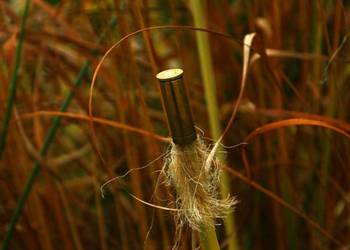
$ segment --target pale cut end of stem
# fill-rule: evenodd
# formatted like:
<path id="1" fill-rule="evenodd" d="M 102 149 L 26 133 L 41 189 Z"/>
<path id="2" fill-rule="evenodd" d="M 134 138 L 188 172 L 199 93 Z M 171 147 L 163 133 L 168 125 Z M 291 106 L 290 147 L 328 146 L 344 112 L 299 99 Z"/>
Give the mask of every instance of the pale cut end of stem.
<path id="1" fill-rule="evenodd" d="M 156 76 L 156 78 L 160 81 L 166 81 L 166 82 L 170 81 L 175 80 L 182 77 L 183 73 L 183 70 L 178 68 L 172 68 L 174 69 L 170 69 L 159 72 Z"/>

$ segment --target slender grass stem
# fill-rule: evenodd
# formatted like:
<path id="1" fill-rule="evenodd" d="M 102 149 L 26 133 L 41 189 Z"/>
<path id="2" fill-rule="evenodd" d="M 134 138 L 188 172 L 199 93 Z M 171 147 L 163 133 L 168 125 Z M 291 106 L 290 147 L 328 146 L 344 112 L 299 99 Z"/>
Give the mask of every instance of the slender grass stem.
<path id="1" fill-rule="evenodd" d="M 220 124 L 218 105 L 216 94 L 214 72 L 212 64 L 208 35 L 203 33 L 196 33 L 196 38 L 201 69 L 202 78 L 204 82 L 205 94 L 212 136 L 214 140 L 218 140 L 222 132 Z M 235 230 L 235 224 L 233 215 L 229 214 L 224 221 L 225 223 L 226 234 L 229 239 L 229 250 L 234 250 L 238 249 Z M 194 19 L 195 26 L 203 28 L 206 26 L 202 3 L 200 0 L 191 0 L 190 2 Z M 222 197 L 225 198 L 229 195 L 230 186 L 229 181 L 229 177 L 224 173 L 222 173 L 221 178 L 220 192 Z M 215 230 L 208 230 L 208 235 L 215 234 Z M 215 240 L 213 235 L 207 238 Z M 208 249 L 214 249 L 213 247 Z"/>
<path id="2" fill-rule="evenodd" d="M 200 243 L 203 249 L 214 250 L 220 250 L 219 242 L 218 241 L 216 235 L 215 228 L 213 227 L 209 227 L 207 228 L 203 228 L 201 233 L 200 234 Z"/>
<path id="3" fill-rule="evenodd" d="M 7 232 L 5 238 L 1 247 L 1 250 L 5 250 L 9 249 L 9 245 L 11 240 L 13 236 L 14 230 L 19 218 L 22 213 L 24 206 L 32 189 L 35 179 L 39 175 L 40 171 L 40 163 L 37 161 L 35 161 L 32 166 L 32 170 L 25 184 L 23 192 L 20 197 L 16 208 L 11 218 Z M 88 72 L 91 63 L 87 60 L 83 65 L 80 70 L 74 82 L 74 86 L 67 95 L 64 101 L 61 106 L 60 111 L 62 112 L 66 112 L 73 98 L 75 89 L 81 85 L 84 77 Z M 61 117 L 57 116 L 52 119 L 52 124 L 49 130 L 42 146 L 40 150 L 40 155 L 44 156 L 48 153 L 49 148 L 55 137 L 58 128 L 59 128 Z M 113 27 L 116 23 L 115 17 L 112 17 L 110 23 L 110 27 Z M 99 37 L 98 43 L 102 41 L 106 34 L 106 31 Z"/>
<path id="4" fill-rule="evenodd" d="M 8 230 L 1 248 L 3 250 L 9 249 L 9 245 L 13 235 L 15 227 L 22 212 L 25 204 L 27 200 L 36 178 L 40 172 L 40 163 L 37 161 L 33 163 L 32 171 L 25 184 L 23 192 L 20 197 L 16 208 L 11 218 Z M 61 117 L 54 117 L 52 121 L 52 125 L 49 130 L 46 137 L 43 145 L 40 151 L 41 157 L 46 155 L 59 127 L 60 123 Z M 78 75 L 74 83 L 74 87 L 80 86 L 84 77 L 88 71 L 90 62 L 85 62 Z M 68 94 L 63 103 L 60 110 L 62 112 L 66 111 L 73 97 L 74 93 L 74 88 Z"/>
<path id="5" fill-rule="evenodd" d="M 0 132 L 0 159 L 5 148 L 7 135 L 8 134 L 9 124 L 12 114 L 14 104 L 16 96 L 17 82 L 21 60 L 22 49 L 25 33 L 25 27 L 30 5 L 30 0 L 27 0 L 24 7 L 22 19 L 19 36 L 15 54 L 15 62 L 13 71 L 8 91 L 8 96 L 5 113 L 1 131 Z"/>

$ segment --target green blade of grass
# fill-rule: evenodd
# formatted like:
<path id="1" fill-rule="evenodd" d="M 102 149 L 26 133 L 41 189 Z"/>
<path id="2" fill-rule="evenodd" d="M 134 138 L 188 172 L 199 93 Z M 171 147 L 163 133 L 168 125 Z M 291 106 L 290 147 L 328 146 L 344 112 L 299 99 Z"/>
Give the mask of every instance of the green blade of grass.
<path id="1" fill-rule="evenodd" d="M 40 172 L 40 163 L 36 160 L 33 165 L 31 173 L 27 180 L 25 185 L 24 190 L 20 197 L 16 208 L 10 221 L 9 227 L 4 241 L 1 249 L 5 250 L 9 249 L 9 245 L 11 240 L 13 236 L 14 230 L 18 220 L 22 212 L 36 178 Z M 46 137 L 43 145 L 40 151 L 41 157 L 46 155 L 51 144 L 55 136 L 60 123 L 61 117 L 55 116 L 52 121 L 52 125 L 49 130 Z M 74 86 L 75 87 L 81 85 L 84 76 L 88 71 L 90 63 L 89 61 L 85 62 L 78 75 L 75 81 Z M 65 112 L 67 109 L 73 97 L 74 93 L 74 88 L 68 93 L 60 109 L 61 112 Z"/>
<path id="2" fill-rule="evenodd" d="M 9 245 L 13 235 L 15 227 L 22 212 L 25 204 L 27 200 L 36 178 L 40 172 L 40 164 L 37 160 L 33 164 L 32 170 L 25 184 L 23 192 L 20 197 L 16 208 L 11 218 L 8 230 L 2 245 L 1 250 L 5 250 L 9 249 Z M 84 77 L 88 72 L 90 64 L 90 61 L 87 60 L 83 65 L 78 74 L 74 82 L 74 86 L 67 95 L 64 101 L 61 106 L 60 111 L 63 112 L 67 111 L 68 108 L 74 95 L 74 90 L 81 85 Z M 46 155 L 60 125 L 61 117 L 57 116 L 52 119 L 52 124 L 48 132 L 40 151 L 41 157 Z M 116 22 L 116 18 L 113 16 L 110 22 L 110 27 L 115 26 Z M 99 39 L 98 42 L 99 44 L 105 36 L 107 32 L 103 32 Z"/>
<path id="3" fill-rule="evenodd" d="M 10 120 L 12 115 L 13 107 L 15 101 L 17 85 L 17 81 L 19 69 L 21 61 L 21 57 L 24 38 L 25 34 L 25 30 L 26 22 L 29 10 L 30 0 L 27 0 L 23 12 L 22 19 L 19 36 L 15 54 L 15 63 L 14 68 L 9 86 L 7 103 L 3 122 L 1 131 L 0 132 L 0 159 L 5 148 L 6 141 L 9 125 Z"/>
<path id="4" fill-rule="evenodd" d="M 212 136 L 215 141 L 219 139 L 222 132 L 221 129 L 219 115 L 218 104 L 216 96 L 216 92 L 214 74 L 211 57 L 208 35 L 201 33 L 196 33 L 196 37 L 198 52 L 200 59 L 201 72 L 205 90 L 205 98 L 208 110 L 209 119 Z M 229 250 L 237 250 L 238 246 L 236 236 L 235 224 L 233 215 L 229 214 L 224 220 L 226 235 L 228 238 Z M 198 0 L 190 0 L 194 21 L 195 27 L 205 28 L 206 25 L 205 18 L 203 11 L 202 1 Z M 230 189 L 230 185 L 229 178 L 225 172 L 221 173 L 220 191 L 221 197 L 225 198 L 229 195 Z M 215 230 L 208 230 L 208 238 L 215 242 L 216 237 Z M 218 243 L 212 242 L 214 246 Z M 215 248 L 207 248 L 211 250 Z"/>

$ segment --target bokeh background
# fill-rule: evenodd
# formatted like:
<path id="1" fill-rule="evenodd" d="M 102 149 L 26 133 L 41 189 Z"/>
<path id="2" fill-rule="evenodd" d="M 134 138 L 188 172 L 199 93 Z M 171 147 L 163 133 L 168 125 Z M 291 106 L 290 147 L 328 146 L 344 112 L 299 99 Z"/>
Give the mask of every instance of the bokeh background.
<path id="1" fill-rule="evenodd" d="M 223 141 L 224 146 L 232 146 L 245 142 L 249 144 L 226 149 L 226 181 L 229 193 L 237 197 L 239 202 L 229 223 L 235 230 L 227 235 L 220 219 L 216 231 L 222 249 L 232 249 L 232 239 L 237 249 L 349 249 L 350 239 L 350 142 L 350 91 L 349 42 L 350 6 L 348 1 L 332 0 L 228 0 L 206 1 L 150 0 L 71 0 L 0 1 L 0 157 L 0 244 L 8 249 L 78 249 L 171 249 L 174 243 L 175 226 L 172 213 L 143 204 L 134 197 L 162 207 L 171 207 L 175 194 L 158 179 L 163 163 L 161 157 L 168 149 L 168 128 L 163 110 L 156 73 L 167 68 L 180 67 L 185 71 L 185 81 L 196 125 L 209 139 L 216 140 L 226 126 L 236 103 L 239 110 Z M 93 74 L 104 53 L 123 37 L 142 28 L 175 24 L 177 26 L 136 33 L 115 47 L 101 66 L 91 95 L 94 129 L 89 122 L 89 98 Z M 253 31 L 258 39 L 252 44 L 251 59 L 243 98 L 237 103 L 242 78 L 244 37 Z M 181 243 L 181 249 L 191 249 L 198 244 L 198 234 L 186 228 Z M 159 160 L 110 184 L 103 199 L 99 187 L 109 179 L 145 165 L 159 158 Z M 203 82 L 210 82 L 215 87 L 209 93 Z M 195 31 L 188 26 L 207 28 L 209 32 Z M 24 191 L 28 198 L 18 202 Z M 12 220 L 17 207 L 18 221 Z M 221 36 L 214 32 L 226 33 L 230 38 Z M 208 97 L 215 101 L 208 104 Z"/>

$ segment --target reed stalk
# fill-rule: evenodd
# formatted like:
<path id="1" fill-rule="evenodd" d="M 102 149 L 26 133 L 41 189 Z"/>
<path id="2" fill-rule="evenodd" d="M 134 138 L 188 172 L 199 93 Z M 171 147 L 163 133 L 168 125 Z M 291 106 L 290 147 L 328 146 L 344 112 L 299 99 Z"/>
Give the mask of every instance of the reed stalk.
<path id="1" fill-rule="evenodd" d="M 213 140 L 218 140 L 222 132 L 220 124 L 220 120 L 215 84 L 214 72 L 212 64 L 208 35 L 197 31 L 196 36 L 197 47 L 200 60 L 201 73 L 204 84 L 205 94 L 205 98 L 207 106 L 211 132 Z M 224 220 L 226 235 L 229 239 L 228 243 L 229 245 L 229 250 L 237 250 L 238 246 L 235 227 L 234 217 L 231 212 Z M 206 28 L 205 16 L 201 0 L 191 0 L 190 3 L 193 15 L 195 27 Z M 221 176 L 220 189 L 221 196 L 224 200 L 229 195 L 230 187 L 229 178 L 226 173 L 222 172 Z M 209 234 L 215 234 L 215 231 L 209 231 Z M 220 160 L 224 160 L 222 156 Z"/>
<path id="2" fill-rule="evenodd" d="M 213 227 L 205 227 L 207 228 L 203 228 L 203 230 L 200 234 L 200 243 L 203 249 L 214 250 L 220 250 L 220 246 L 217 238 L 215 228 Z"/>
<path id="3" fill-rule="evenodd" d="M 22 50 L 25 33 L 25 27 L 31 1 L 27 0 L 23 12 L 22 19 L 19 36 L 15 54 L 15 62 L 13 71 L 8 91 L 8 95 L 5 113 L 2 125 L 2 128 L 0 132 L 0 159 L 5 148 L 6 141 L 10 120 L 12 116 L 12 112 L 16 96 L 17 82 L 20 67 Z"/>

